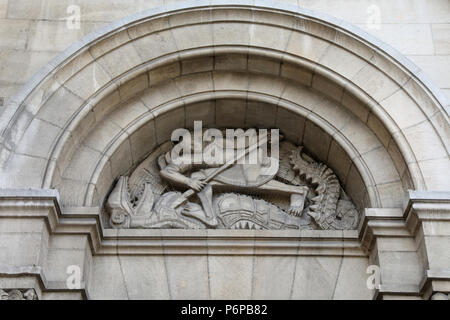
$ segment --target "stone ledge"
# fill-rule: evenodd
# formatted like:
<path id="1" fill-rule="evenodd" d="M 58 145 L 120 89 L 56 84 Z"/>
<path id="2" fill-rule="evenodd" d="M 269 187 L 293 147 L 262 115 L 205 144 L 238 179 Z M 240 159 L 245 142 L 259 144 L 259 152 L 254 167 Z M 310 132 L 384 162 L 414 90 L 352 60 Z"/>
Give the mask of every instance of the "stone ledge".
<path id="1" fill-rule="evenodd" d="M 109 229 L 103 226 L 100 214 L 100 208 L 92 207 L 60 208 L 58 200 L 59 196 L 56 190 L 40 190 L 16 189 L 0 191 L 0 218 L 9 218 L 16 217 L 45 219 L 52 234 L 87 234 L 91 248 L 95 255 L 135 254 L 158 255 L 166 254 L 183 255 L 282 255 L 308 256 L 312 255 L 327 256 L 366 256 L 361 248 L 357 230 L 203 230 L 118 229 Z"/>
<path id="2" fill-rule="evenodd" d="M 359 230 L 340 231 L 336 230 L 294 230 L 288 231 L 266 230 L 259 231 L 249 230 L 162 230 L 140 229 L 108 229 L 101 223 L 100 208 L 93 207 L 59 208 L 59 196 L 57 190 L 41 189 L 0 189 L 0 208 L 3 208 L 0 216 L 7 217 L 23 217 L 46 218 L 51 231 L 55 233 L 84 233 L 88 235 L 91 247 L 96 254 L 136 253 L 145 254 L 206 254 L 236 254 L 253 255 L 259 250 L 273 254 L 292 255 L 335 255 L 365 256 L 362 247 L 369 249 L 375 236 L 402 237 L 408 237 L 412 236 L 404 220 L 408 211 L 402 214 L 401 209 L 367 209 Z M 412 193 L 410 203 L 418 199 L 422 202 L 437 201 L 448 192 Z M 45 208 L 45 210 L 37 212 L 37 208 Z M 431 194 L 430 199 L 426 199 L 426 194 Z M 6 211 L 5 208 L 14 209 Z"/>
<path id="3" fill-rule="evenodd" d="M 450 293 L 450 269 L 434 269 L 430 270 L 427 270 L 425 275 L 419 285 L 419 292 L 423 295 L 425 299 L 429 299 L 433 294 L 433 293 L 438 291 L 441 292 Z"/>
<path id="4" fill-rule="evenodd" d="M 2 288 L 4 289 L 0 289 L 0 300 L 38 300 L 38 297 L 35 290 L 31 288 L 32 289 L 26 289 L 6 288 Z"/>
<path id="5" fill-rule="evenodd" d="M 397 208 L 367 208 L 364 213 L 359 229 L 360 238 L 365 249 L 369 251 L 377 237 L 414 237 L 418 231 L 421 221 L 450 221 L 450 192 L 444 191 L 421 191 L 409 190 L 409 200 L 404 210 Z"/>
<path id="6" fill-rule="evenodd" d="M 28 199 L 56 199 L 56 201 L 59 201 L 59 194 L 57 190 L 53 189 L 0 189 L 0 198 L 3 199 L 23 199 L 21 198 Z"/>
<path id="7" fill-rule="evenodd" d="M 32 266 L 12 267 L 4 266 L 0 265 L 0 289 L 14 289 L 12 288 L 7 288 L 3 285 L 1 285 L 2 281 L 1 282 L 2 278 L 29 277 L 36 278 L 38 287 L 31 288 L 38 292 L 78 292 L 82 294 L 85 299 L 89 299 L 89 295 L 85 286 L 84 280 L 81 284 L 79 289 L 69 289 L 65 282 L 57 281 L 48 281 L 45 277 L 40 266 Z M 40 294 L 36 295 L 41 299 Z"/>

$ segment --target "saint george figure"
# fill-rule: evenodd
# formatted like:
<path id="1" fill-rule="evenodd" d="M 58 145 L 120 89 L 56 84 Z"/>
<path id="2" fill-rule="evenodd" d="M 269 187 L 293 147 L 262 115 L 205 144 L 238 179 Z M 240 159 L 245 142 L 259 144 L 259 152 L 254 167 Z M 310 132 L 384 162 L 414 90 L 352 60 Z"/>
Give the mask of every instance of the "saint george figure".
<path id="1" fill-rule="evenodd" d="M 272 130 L 268 135 L 266 129 L 261 130 L 257 133 L 255 129 L 249 129 L 245 132 L 241 129 L 233 130 L 227 129 L 224 138 L 223 131 L 215 129 L 208 129 L 193 139 L 187 133 L 183 134 L 183 140 L 176 145 L 172 150 L 160 156 L 158 162 L 161 169 L 160 173 L 163 178 L 176 185 L 193 190 L 199 198 L 201 205 L 191 202 L 186 203 L 181 214 L 198 219 L 210 227 L 216 227 L 218 223 L 213 204 L 213 191 L 223 192 L 228 191 L 243 193 L 257 194 L 274 193 L 290 195 L 290 206 L 288 213 L 295 216 L 301 216 L 308 190 L 307 186 L 295 186 L 286 184 L 274 179 L 278 170 L 278 147 L 279 139 L 278 130 Z"/>

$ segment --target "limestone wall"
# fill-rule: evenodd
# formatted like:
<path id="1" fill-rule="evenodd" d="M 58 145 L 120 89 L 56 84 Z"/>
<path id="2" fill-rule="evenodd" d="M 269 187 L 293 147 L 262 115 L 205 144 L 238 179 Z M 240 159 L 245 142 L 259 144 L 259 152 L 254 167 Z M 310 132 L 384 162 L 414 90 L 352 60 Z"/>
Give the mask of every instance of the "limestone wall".
<path id="1" fill-rule="evenodd" d="M 0 97 L 4 98 L 3 105 L 36 72 L 61 51 L 87 34 L 111 22 L 141 10 L 151 8 L 178 1 L 176 0 L 56 0 L 0 0 Z M 358 26 L 391 45 L 409 58 L 421 68 L 450 96 L 450 3 L 446 0 L 376 0 L 347 1 L 343 0 L 280 0 L 323 12 L 345 20 Z M 74 11 L 69 11 L 74 3 L 80 7 L 80 29 L 71 29 L 67 28 L 67 18 L 72 16 Z"/>

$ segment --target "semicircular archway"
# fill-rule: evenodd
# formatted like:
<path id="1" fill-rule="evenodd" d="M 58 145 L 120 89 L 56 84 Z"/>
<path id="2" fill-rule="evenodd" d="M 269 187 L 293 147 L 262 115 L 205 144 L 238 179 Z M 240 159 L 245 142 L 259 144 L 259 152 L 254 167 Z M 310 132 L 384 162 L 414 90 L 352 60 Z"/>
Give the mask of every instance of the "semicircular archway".
<path id="1" fill-rule="evenodd" d="M 146 255 L 156 257 L 157 271 L 167 272 L 166 257 L 198 255 L 206 259 L 202 268 L 229 255 L 224 265 L 243 261 L 247 267 L 257 250 L 261 255 L 295 257 L 288 262 L 312 272 L 322 263 L 315 260 L 324 258 L 336 286 L 341 273 L 353 269 L 361 281 L 351 287 L 349 296 L 367 296 L 365 272 L 368 263 L 380 264 L 389 271 L 384 281 L 391 284 L 392 258 L 401 266 L 414 259 L 412 277 L 441 266 L 431 243 L 418 238 L 438 229 L 432 224 L 419 234 L 420 221 L 436 221 L 435 212 L 448 211 L 448 203 L 433 194 L 428 200 L 407 191 L 449 191 L 450 182 L 445 172 L 450 172 L 448 103 L 442 93 L 408 60 L 391 48 L 344 21 L 325 15 L 282 3 L 240 0 L 211 2 L 181 2 L 136 14 L 103 28 L 74 44 L 46 66 L 24 86 L 0 116 L 0 187 L 7 190 L 38 189 L 22 199 L 26 206 L 14 213 L 32 219 L 46 217 L 42 247 L 48 246 L 59 255 L 67 234 L 86 246 L 74 255 L 78 263 L 89 265 L 94 255 L 96 267 L 85 290 L 97 297 L 115 296 L 102 290 L 110 271 L 102 268 L 116 267 L 124 274 L 120 260 L 124 255 L 124 269 L 133 270 L 136 260 L 154 267 Z M 176 230 L 143 230 L 113 229 L 103 214 L 104 205 L 119 178 L 129 175 L 166 141 L 175 128 L 191 128 L 195 120 L 201 120 L 205 127 L 230 128 L 279 128 L 287 141 L 304 147 L 308 157 L 332 170 L 343 192 L 354 204 L 362 219 L 357 230 L 284 230 L 277 233 L 214 233 L 204 232 L 180 233 Z M 405 288 L 383 289 L 408 294 L 411 282 L 427 284 L 434 273 L 424 280 L 407 278 Z M 138 269 L 130 281 L 137 281 L 148 270 Z M 11 208 L 10 195 L 6 192 L 5 208 Z M 53 261 L 43 268 L 44 274 L 53 268 Z M 418 264 L 419 255 L 427 261 Z M 351 275 L 343 283 L 353 282 Z M 63 281 L 59 273 L 54 279 Z M 413 295 L 421 295 L 420 287 Z M 28 213 L 35 207 L 39 212 Z M 48 243 L 49 233 L 54 241 Z"/>
<path id="2" fill-rule="evenodd" d="M 91 118 L 91 110 L 106 94 L 114 90 L 125 96 L 140 86 L 151 86 L 153 80 L 148 75 L 167 72 L 168 77 L 179 77 L 176 73 L 170 76 L 170 68 L 177 64 L 182 75 L 190 71 L 181 69 L 189 64 L 184 62 L 203 56 L 212 58 L 212 70 L 244 68 L 248 71 L 296 80 L 333 98 L 349 109 L 372 129 L 392 157 L 400 158 L 396 168 L 405 167 L 399 175 L 409 182 L 403 185 L 418 189 L 445 189 L 447 185 L 435 168 L 447 168 L 448 116 L 444 109 L 442 98 L 433 87 L 425 87 L 418 75 L 418 70 L 413 69 L 397 54 L 393 57 L 377 42 L 343 23 L 337 24 L 333 19 L 308 12 L 280 10 L 286 8 L 243 6 L 212 5 L 207 7 L 179 7 L 177 11 L 139 13 L 85 39 L 63 54 L 41 72 L 17 97 L 15 105 L 10 106 L 2 116 L 4 127 L 2 138 L 3 182 L 8 186 L 52 187 L 51 182 L 56 174 L 55 165 L 61 158 L 60 150 L 65 150 L 68 137 L 87 131 L 100 120 Z M 278 87 L 266 84 L 269 95 L 279 99 L 284 92 L 273 92 Z M 49 137 L 36 151 L 36 141 L 41 133 Z M 269 33 L 278 34 L 276 41 L 265 36 Z M 227 65 L 226 60 L 235 55 L 237 59 Z M 209 67 L 192 63 L 191 68 Z M 143 72 L 147 73 L 147 85 L 143 79 Z M 432 140 L 432 144 L 424 143 L 423 139 Z M 33 169 L 33 173 L 27 172 L 28 167 Z M 251 81 L 247 90 L 251 92 Z"/>

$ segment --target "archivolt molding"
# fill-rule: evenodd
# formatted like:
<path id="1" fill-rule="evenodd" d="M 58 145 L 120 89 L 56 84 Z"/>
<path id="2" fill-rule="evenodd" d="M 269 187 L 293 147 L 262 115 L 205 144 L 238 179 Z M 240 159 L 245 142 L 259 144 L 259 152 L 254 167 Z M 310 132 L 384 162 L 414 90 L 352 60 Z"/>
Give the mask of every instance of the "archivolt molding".
<path id="1" fill-rule="evenodd" d="M 173 82 L 167 82 L 155 89 L 150 89 L 141 96 L 121 105 L 95 129 L 87 136 L 77 152 L 90 152 L 93 156 L 72 159 L 71 163 L 59 164 L 63 178 L 54 182 L 62 193 L 63 202 L 81 206 L 80 200 L 84 199 L 84 205 L 98 205 L 98 200 L 103 198 L 116 176 L 123 174 L 142 160 L 142 156 L 150 152 L 158 145 L 169 139 L 170 132 L 177 127 L 191 127 L 192 123 L 184 114 L 192 114 L 191 119 L 196 115 L 208 125 L 224 126 L 226 122 L 211 121 L 198 111 L 199 107 L 214 114 L 216 108 L 214 101 L 230 101 L 235 104 L 234 112 L 243 114 L 236 118 L 237 123 L 248 126 L 257 124 L 269 127 L 278 126 L 284 129 L 284 133 L 294 142 L 303 142 L 305 120 L 323 130 L 323 138 L 318 137 L 317 144 L 333 144 L 335 152 L 334 157 L 328 154 L 329 145 L 325 153 L 320 151 L 321 146 L 317 147 L 306 141 L 306 146 L 323 161 L 336 168 L 342 182 L 346 181 L 350 171 L 351 161 L 362 177 L 362 181 L 355 175 L 353 179 L 355 184 L 350 186 L 355 191 L 365 189 L 358 200 L 361 208 L 367 206 L 394 206 L 394 202 L 387 200 L 386 196 L 394 198 L 383 189 L 383 183 L 396 184 L 397 196 L 402 197 L 402 188 L 400 178 L 389 156 L 373 133 L 356 118 L 343 108 L 339 108 L 332 101 L 304 89 L 299 92 L 294 91 L 281 98 L 275 98 L 264 92 L 264 87 L 260 88 L 254 86 L 252 92 L 237 90 L 241 83 L 236 76 L 236 83 L 225 90 L 213 91 L 202 89 L 198 92 L 192 91 L 187 98 L 178 98 L 161 104 L 157 107 L 151 105 L 152 92 L 159 91 L 170 92 L 175 90 Z M 249 118 L 246 124 L 245 111 L 250 103 L 259 103 L 258 106 L 275 110 L 274 116 L 267 119 Z M 70 185 L 64 186 L 71 180 L 81 176 L 85 181 L 79 184 L 79 190 L 86 190 L 86 195 L 72 203 L 68 199 L 75 196 Z M 392 174 L 388 177 L 382 177 L 380 172 L 372 172 L 365 162 L 375 155 L 386 171 Z M 207 75 L 196 74 L 199 88 L 211 88 L 211 78 Z M 130 158 L 121 169 L 117 170 L 116 159 L 111 156 L 118 153 Z M 282 115 L 289 115 L 298 121 L 297 129 L 287 127 Z M 293 98 L 301 96 L 306 100 L 315 101 L 315 106 L 308 103 L 301 105 L 295 103 Z M 187 85 L 193 80 L 188 76 L 178 81 Z M 103 131 L 106 127 L 111 137 L 105 140 Z M 214 102 L 210 108 L 201 105 L 210 101 Z M 138 137 L 148 137 L 151 132 L 156 138 L 146 139 Z M 346 137 L 341 131 L 354 133 Z M 164 129 L 158 135 L 156 127 Z M 342 164 L 338 162 L 347 160 L 348 164 Z M 83 168 L 83 174 L 76 168 Z M 132 145 L 131 153 L 127 144 Z M 147 144 L 138 143 L 145 140 Z M 312 127 L 307 134 L 311 134 Z M 342 158 L 343 153 L 348 156 Z"/>
<path id="2" fill-rule="evenodd" d="M 51 187 L 59 170 L 57 164 L 70 154 L 70 139 L 78 143 L 84 140 L 85 134 L 98 124 L 92 108 L 107 100 L 107 94 L 123 88 L 137 79 L 139 74 L 176 62 L 180 63 L 190 58 L 235 53 L 262 56 L 278 63 L 291 64 L 296 67 L 295 72 L 311 72 L 310 86 L 335 98 L 349 108 L 356 104 L 363 104 L 375 117 L 365 119 L 369 126 L 378 136 L 393 158 L 395 153 L 406 162 L 415 189 L 447 189 L 449 182 L 442 179 L 441 170 L 448 170 L 448 115 L 444 109 L 447 103 L 443 97 L 415 66 L 388 47 L 346 23 L 323 15 L 283 4 L 261 2 L 234 1 L 230 4 L 211 4 L 207 1 L 197 1 L 194 6 L 184 3 L 140 13 L 119 21 L 88 36 L 67 50 L 46 67 L 28 83 L 2 115 L 2 180 L 6 187 L 18 186 Z M 282 92 L 271 96 L 281 106 Z M 276 38 L 267 37 L 268 32 L 275 32 Z M 428 142 L 420 141 L 424 134 Z M 41 144 L 37 149 L 36 140 Z"/>

